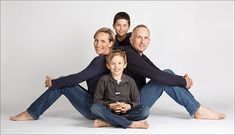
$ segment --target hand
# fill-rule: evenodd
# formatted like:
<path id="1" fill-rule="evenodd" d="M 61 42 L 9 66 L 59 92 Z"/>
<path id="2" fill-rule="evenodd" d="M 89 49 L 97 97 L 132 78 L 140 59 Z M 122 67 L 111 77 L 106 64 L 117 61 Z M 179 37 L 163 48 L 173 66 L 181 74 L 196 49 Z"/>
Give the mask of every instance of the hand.
<path id="1" fill-rule="evenodd" d="M 45 88 L 46 87 L 50 88 L 52 86 L 52 82 L 53 78 L 50 76 L 46 76 L 45 84 Z"/>
<path id="2" fill-rule="evenodd" d="M 190 78 L 188 74 L 185 74 L 184 78 L 186 81 L 186 88 L 189 89 L 192 87 L 193 83 L 192 79 Z"/>
<path id="3" fill-rule="evenodd" d="M 129 110 L 131 109 L 131 105 L 124 102 L 120 102 L 122 103 L 118 102 L 120 107 L 121 107 L 121 113 L 125 113 Z"/>
<path id="4" fill-rule="evenodd" d="M 117 113 L 126 113 L 130 108 L 131 110 L 131 105 L 123 102 L 120 102 L 116 101 L 118 102 L 109 104 L 110 109 L 111 109 Z"/>

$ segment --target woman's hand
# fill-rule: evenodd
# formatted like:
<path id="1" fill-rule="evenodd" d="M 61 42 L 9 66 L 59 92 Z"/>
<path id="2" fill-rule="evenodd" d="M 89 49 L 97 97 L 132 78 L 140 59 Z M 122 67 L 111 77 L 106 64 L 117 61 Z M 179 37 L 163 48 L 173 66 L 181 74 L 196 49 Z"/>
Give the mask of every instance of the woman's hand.
<path id="1" fill-rule="evenodd" d="M 52 86 L 52 82 L 53 78 L 50 76 L 46 76 L 45 84 L 45 88 L 46 87 L 50 88 Z"/>

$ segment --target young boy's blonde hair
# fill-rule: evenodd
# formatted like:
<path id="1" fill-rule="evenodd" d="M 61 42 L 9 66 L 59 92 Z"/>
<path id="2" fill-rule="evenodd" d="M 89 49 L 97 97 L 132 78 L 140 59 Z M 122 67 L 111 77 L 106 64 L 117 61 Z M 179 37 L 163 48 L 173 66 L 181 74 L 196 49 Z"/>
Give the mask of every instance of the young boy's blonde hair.
<path id="1" fill-rule="evenodd" d="M 124 51 L 117 49 L 116 50 L 112 50 L 106 57 L 106 64 L 109 64 L 115 55 L 116 56 L 121 56 L 124 60 L 124 64 L 127 64 L 127 57 L 125 51 Z"/>

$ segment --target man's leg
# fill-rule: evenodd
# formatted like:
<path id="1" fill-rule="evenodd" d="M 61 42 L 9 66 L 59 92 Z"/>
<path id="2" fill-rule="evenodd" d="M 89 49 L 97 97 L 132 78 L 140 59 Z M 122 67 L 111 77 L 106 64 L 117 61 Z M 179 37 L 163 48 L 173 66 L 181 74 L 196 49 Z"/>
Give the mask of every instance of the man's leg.
<path id="1" fill-rule="evenodd" d="M 172 86 L 166 86 L 164 89 L 165 92 L 173 99 L 179 104 L 185 107 L 185 108 L 189 113 L 192 117 L 193 114 L 195 118 L 198 119 L 210 119 L 214 120 L 219 119 L 224 119 L 225 115 L 221 113 L 214 112 L 214 111 L 208 108 L 201 106 L 200 104 L 194 97 L 190 92 L 190 91 L 182 87 Z M 173 71 L 169 70 L 165 70 L 163 71 L 167 72 L 171 74 L 174 74 Z"/>

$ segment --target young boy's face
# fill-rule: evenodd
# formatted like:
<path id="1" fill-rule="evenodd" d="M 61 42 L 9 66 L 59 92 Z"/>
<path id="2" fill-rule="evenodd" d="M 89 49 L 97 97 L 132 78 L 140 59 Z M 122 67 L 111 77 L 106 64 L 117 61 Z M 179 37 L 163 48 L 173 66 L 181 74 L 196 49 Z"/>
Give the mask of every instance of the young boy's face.
<path id="1" fill-rule="evenodd" d="M 112 75 L 117 76 L 122 74 L 124 69 L 125 68 L 127 64 L 124 62 L 124 58 L 118 55 L 114 56 L 111 60 L 107 65 L 107 66 L 110 70 L 112 74 Z"/>
<path id="2" fill-rule="evenodd" d="M 124 19 L 120 19 L 118 20 L 117 20 L 113 26 L 113 28 L 114 28 L 117 35 L 117 36 L 121 37 L 125 37 L 130 27 L 128 23 L 128 20 Z"/>

